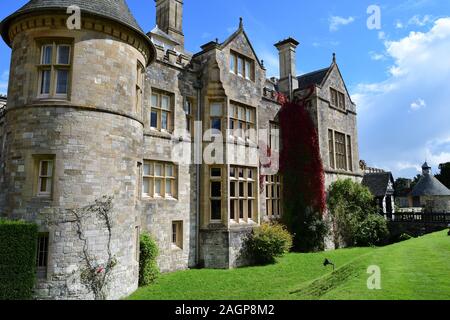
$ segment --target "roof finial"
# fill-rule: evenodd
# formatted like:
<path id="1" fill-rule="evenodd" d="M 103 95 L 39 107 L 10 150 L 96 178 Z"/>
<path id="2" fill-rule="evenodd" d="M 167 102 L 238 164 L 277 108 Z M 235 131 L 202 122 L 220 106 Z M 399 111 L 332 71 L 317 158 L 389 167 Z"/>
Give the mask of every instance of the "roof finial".
<path id="1" fill-rule="evenodd" d="M 216 37 L 215 41 L 218 45 L 219 42 L 219 39 L 217 38 Z"/>
<path id="2" fill-rule="evenodd" d="M 241 16 L 240 19 L 239 28 L 243 28 L 243 19 Z"/>
<path id="3" fill-rule="evenodd" d="M 333 53 L 333 63 L 336 63 L 336 53 Z"/>

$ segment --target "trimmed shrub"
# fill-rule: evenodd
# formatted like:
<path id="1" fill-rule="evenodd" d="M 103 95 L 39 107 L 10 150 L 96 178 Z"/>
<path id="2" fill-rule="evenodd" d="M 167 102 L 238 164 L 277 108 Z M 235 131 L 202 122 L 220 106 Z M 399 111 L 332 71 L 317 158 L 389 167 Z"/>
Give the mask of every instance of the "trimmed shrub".
<path id="1" fill-rule="evenodd" d="M 383 244 L 387 239 L 389 233 L 387 225 L 385 218 L 378 214 L 370 214 L 361 222 L 360 222 L 355 234 L 355 244 L 358 246 L 374 246 Z"/>
<path id="2" fill-rule="evenodd" d="M 293 237 L 282 224 L 272 223 L 264 223 L 259 228 L 258 226 L 247 239 L 245 245 L 248 256 L 257 264 L 270 264 L 276 262 L 276 258 L 280 257 L 289 252 L 293 244 Z"/>
<path id="3" fill-rule="evenodd" d="M 32 291 L 35 283 L 36 271 L 36 251 L 38 232 L 38 227 L 34 224 L 28 223 L 21 221 L 0 220 L 0 300 L 28 300 L 32 298 Z"/>
<path id="4" fill-rule="evenodd" d="M 159 253 L 159 250 L 157 245 L 153 238 L 147 233 L 140 234 L 140 247 L 139 270 L 139 285 L 144 286 L 149 285 L 155 282 L 159 275 L 159 270 L 156 259 Z"/>
<path id="5" fill-rule="evenodd" d="M 374 198 L 369 189 L 354 181 L 348 179 L 337 181 L 331 185 L 329 190 L 328 205 L 330 215 L 333 225 L 335 247 L 339 247 L 342 242 L 347 246 L 370 246 L 380 244 L 387 240 L 389 233 L 387 223 L 383 217 L 377 213 L 377 209 L 374 200 Z"/>

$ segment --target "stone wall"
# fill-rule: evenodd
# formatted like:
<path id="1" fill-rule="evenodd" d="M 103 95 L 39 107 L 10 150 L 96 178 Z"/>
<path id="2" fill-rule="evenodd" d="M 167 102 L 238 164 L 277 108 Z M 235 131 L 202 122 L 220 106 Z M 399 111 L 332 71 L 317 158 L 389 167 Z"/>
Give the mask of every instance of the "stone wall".
<path id="1" fill-rule="evenodd" d="M 197 242 L 197 226 L 196 222 L 197 212 L 196 203 L 199 196 L 196 191 L 196 167 L 193 163 L 192 136 L 188 134 L 186 124 L 186 116 L 183 106 L 187 98 L 192 101 L 192 116 L 195 120 L 197 100 L 197 93 L 195 87 L 196 75 L 187 68 L 183 69 L 167 61 L 159 60 L 149 67 L 146 75 L 144 97 L 144 138 L 143 159 L 161 161 L 173 163 L 177 166 L 177 175 L 178 179 L 176 199 L 142 199 L 141 206 L 143 231 L 148 231 L 157 241 L 160 251 L 158 259 L 158 264 L 162 272 L 170 272 L 196 266 Z M 154 90 L 165 92 L 173 97 L 173 121 L 175 130 L 171 133 L 158 131 L 150 128 L 151 96 Z M 172 221 L 183 221 L 183 248 L 178 248 L 172 244 Z M 186 161 L 174 154 L 173 150 L 185 150 Z"/>
<path id="2" fill-rule="evenodd" d="M 211 228 L 201 230 L 200 234 L 201 244 L 201 266 L 214 269 L 223 269 L 236 268 L 248 265 L 250 262 L 248 257 L 246 256 L 244 242 L 252 231 L 252 226 L 245 226 L 247 227 L 233 228 L 229 230 L 217 229 L 215 230 Z"/>
<path id="3" fill-rule="evenodd" d="M 40 279 L 36 287 L 38 298 L 63 299 L 82 299 L 94 297 L 80 282 L 80 273 L 83 267 L 81 256 L 83 245 L 73 225 L 66 220 L 71 217 L 69 211 L 91 205 L 95 200 L 105 196 L 113 196 L 112 229 L 111 250 L 117 261 L 108 289 L 108 299 L 117 299 L 130 294 L 138 287 L 138 262 L 136 258 L 137 229 L 140 224 L 137 192 L 140 181 L 138 163 L 142 161 L 143 131 L 141 112 L 136 109 L 135 94 L 137 63 L 147 64 L 141 51 L 114 35 L 90 30 L 83 32 L 71 32 L 62 24 L 60 19 L 49 19 L 49 24 L 38 26 L 30 22 L 14 36 L 7 111 L 4 120 L 4 148 L 2 152 L 2 178 L 0 188 L 0 209 L 3 217 L 37 222 L 40 232 L 49 233 L 48 265 L 46 278 Z M 40 99 L 37 92 L 38 74 L 36 66 L 39 62 L 39 43 L 34 40 L 43 37 L 58 37 L 73 40 L 72 64 L 69 93 L 67 99 Z M 87 220 L 86 237 L 90 253 L 97 258 L 99 263 L 104 263 L 107 240 L 103 223 L 95 217 Z M 52 194 L 48 197 L 38 196 L 36 186 L 39 159 L 51 157 L 55 162 L 52 183 Z M 110 31 L 116 27 L 110 25 Z"/>
<path id="4" fill-rule="evenodd" d="M 433 204 L 432 208 L 433 212 L 450 212 L 450 196 L 423 196 L 421 197 L 420 198 L 420 202 L 423 208 L 424 207 L 428 207 L 428 204 L 431 203 Z"/>

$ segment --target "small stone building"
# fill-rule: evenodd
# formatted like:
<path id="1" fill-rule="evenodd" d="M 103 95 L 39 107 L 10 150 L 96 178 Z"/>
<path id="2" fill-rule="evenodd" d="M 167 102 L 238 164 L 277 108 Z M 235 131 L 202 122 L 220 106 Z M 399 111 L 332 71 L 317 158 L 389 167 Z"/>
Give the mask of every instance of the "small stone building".
<path id="1" fill-rule="evenodd" d="M 371 192 L 375 198 L 376 203 L 379 209 L 379 213 L 386 217 L 390 217 L 395 211 L 395 200 L 394 179 L 391 172 L 378 172 L 374 173 L 366 173 L 362 181 L 362 185 L 366 186 Z"/>
<path id="2" fill-rule="evenodd" d="M 423 208 L 427 212 L 447 213 L 450 212 L 450 190 L 437 179 L 431 172 L 431 167 L 425 162 L 422 168 L 422 175 L 420 179 L 413 189 L 409 196 L 410 207 L 417 208 Z"/>
<path id="3" fill-rule="evenodd" d="M 75 275 L 80 272 L 80 254 L 85 250 L 75 227 L 64 222 L 69 211 L 88 206 L 103 196 L 113 196 L 113 212 L 111 249 L 117 260 L 108 289 L 108 299 L 125 297 L 138 287 L 139 233 L 148 232 L 155 238 L 160 250 L 158 264 L 163 273 L 200 266 L 208 268 L 232 268 L 247 264 L 242 252 L 242 244 L 246 236 L 262 221 L 281 218 L 283 209 L 283 179 L 276 168 L 266 168 L 260 146 L 269 146 L 275 156 L 280 149 L 280 136 L 277 115 L 281 107 L 277 97 L 282 93 L 292 98 L 313 88 L 308 109 L 319 134 L 321 154 L 325 169 L 327 186 L 339 178 L 362 179 L 359 161 L 355 104 L 351 100 L 335 58 L 328 68 L 298 77 L 295 72 L 297 40 L 290 38 L 276 44 L 280 57 L 280 78 L 267 79 L 266 70 L 253 47 L 241 19 L 234 33 L 222 42 L 217 39 L 203 45 L 198 53 L 189 53 L 184 47 L 183 0 L 156 0 L 156 26 L 148 34 L 140 28 L 124 0 L 33 0 L 1 22 L 0 29 L 3 40 L 12 48 L 11 65 L 6 111 L 0 115 L 0 216 L 37 222 L 40 231 L 37 264 L 39 278 L 35 293 L 40 298 L 63 299 L 93 298 Z M 92 255 L 104 260 L 108 240 L 101 224 L 94 219 L 89 224 L 86 238 Z M 81 9 L 81 29 L 67 29 L 68 7 L 74 5 Z"/>

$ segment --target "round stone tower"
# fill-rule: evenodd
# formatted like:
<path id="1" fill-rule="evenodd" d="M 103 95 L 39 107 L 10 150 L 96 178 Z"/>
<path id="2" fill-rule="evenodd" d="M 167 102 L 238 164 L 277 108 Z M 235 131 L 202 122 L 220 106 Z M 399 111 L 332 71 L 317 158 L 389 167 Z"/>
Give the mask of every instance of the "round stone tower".
<path id="1" fill-rule="evenodd" d="M 87 276 L 94 274 L 98 280 L 110 263 L 111 270 L 102 290 L 108 299 L 117 299 L 132 293 L 138 286 L 138 242 L 140 215 L 137 209 L 143 141 L 143 121 L 142 94 L 145 68 L 153 61 L 155 54 L 153 44 L 137 24 L 124 0 L 32 0 L 1 23 L 1 33 L 4 40 L 12 49 L 12 53 L 7 105 L 2 133 L 0 167 L 0 215 L 10 219 L 22 219 L 36 222 L 41 230 L 38 246 L 36 297 L 58 299 L 86 299 L 99 298 Z M 91 206 L 104 197 L 112 197 L 112 208 L 106 220 L 98 211 L 102 206 Z"/>

